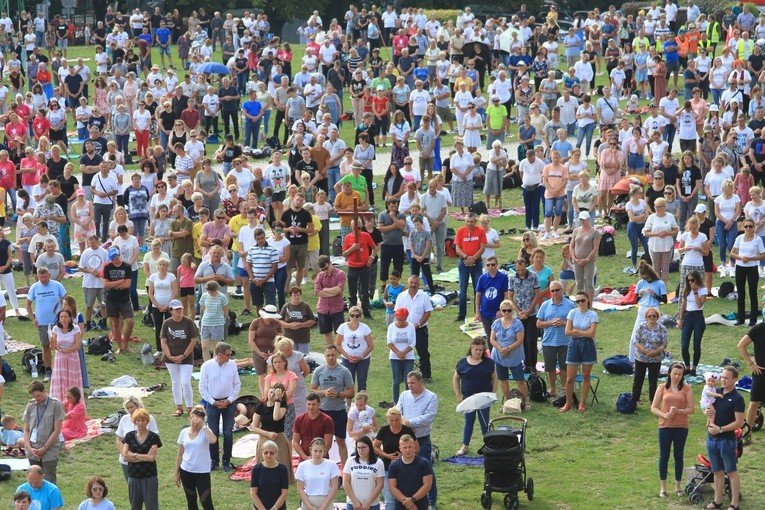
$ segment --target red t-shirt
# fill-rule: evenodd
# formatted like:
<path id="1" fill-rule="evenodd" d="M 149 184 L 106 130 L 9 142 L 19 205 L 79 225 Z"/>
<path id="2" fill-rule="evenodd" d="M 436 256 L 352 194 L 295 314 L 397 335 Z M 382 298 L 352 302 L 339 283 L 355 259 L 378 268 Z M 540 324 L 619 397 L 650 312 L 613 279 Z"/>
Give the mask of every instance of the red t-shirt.
<path id="1" fill-rule="evenodd" d="M 32 116 L 32 112 L 30 108 L 26 104 L 22 103 L 23 104 L 17 104 L 16 112 L 19 117 L 25 122 L 29 120 Z M 24 136 L 23 134 L 19 136 Z M 23 132 L 26 133 L 26 131 Z"/>
<path id="2" fill-rule="evenodd" d="M 476 226 L 469 232 L 467 226 L 464 226 L 457 230 L 455 238 L 455 244 L 460 247 L 463 253 L 468 256 L 476 254 L 482 245 L 487 244 L 486 232 L 480 227 Z"/>
<path id="3" fill-rule="evenodd" d="M 369 258 L 375 247 L 375 243 L 370 234 L 364 231 L 359 231 L 359 243 L 362 249 L 351 254 L 347 262 L 349 268 L 361 268 L 367 265 Z M 349 249 L 356 241 L 354 232 L 352 232 L 345 237 L 343 245 L 343 251 Z"/>
<path id="4" fill-rule="evenodd" d="M 304 452 L 310 455 L 310 444 L 312 440 L 318 437 L 324 439 L 326 435 L 334 436 L 334 423 L 331 417 L 321 412 L 317 418 L 311 419 L 307 413 L 296 417 L 293 427 L 293 433 L 300 433 L 300 443 Z M 329 447 L 325 456 L 328 457 Z"/>
<path id="5" fill-rule="evenodd" d="M 386 96 L 374 96 L 371 100 L 377 112 L 384 112 L 388 109 L 389 98 Z M 381 116 L 385 117 L 385 113 Z"/>
<path id="6" fill-rule="evenodd" d="M 9 122 L 5 125 L 6 140 L 10 143 L 14 138 L 19 137 L 26 138 L 27 132 L 27 126 L 21 121 L 14 124 Z"/>
<path id="7" fill-rule="evenodd" d="M 45 117 L 38 117 L 33 120 L 32 125 L 33 131 L 35 135 L 38 139 L 43 136 L 48 136 L 48 132 L 50 128 L 50 121 Z"/>
<path id="8" fill-rule="evenodd" d="M 5 162 L 0 162 L 0 186 L 6 190 L 15 189 L 16 185 L 16 168 L 14 163 L 10 160 Z"/>
<path id="9" fill-rule="evenodd" d="M 38 168 L 38 160 L 34 157 L 29 158 L 23 158 L 20 163 L 20 168 L 30 168 L 36 170 L 32 173 L 25 173 L 21 175 L 21 182 L 22 186 L 31 186 L 35 185 L 39 183 Z"/>

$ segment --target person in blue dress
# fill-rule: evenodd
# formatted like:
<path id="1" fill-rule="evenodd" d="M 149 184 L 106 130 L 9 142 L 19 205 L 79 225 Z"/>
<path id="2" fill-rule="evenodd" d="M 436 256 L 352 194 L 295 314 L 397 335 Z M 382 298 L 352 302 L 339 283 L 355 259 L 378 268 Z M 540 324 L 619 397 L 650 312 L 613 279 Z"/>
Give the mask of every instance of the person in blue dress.
<path id="1" fill-rule="evenodd" d="M 500 311 L 502 317 L 493 322 L 491 330 L 490 343 L 492 347 L 491 359 L 495 362 L 497 375 L 505 400 L 509 399 L 509 375 L 512 375 L 523 397 L 524 403 L 523 408 L 528 410 L 528 390 L 523 371 L 524 351 L 523 347 L 525 331 L 522 323 L 514 314 L 514 306 L 512 301 L 505 299 L 500 304 Z"/>
<path id="2" fill-rule="evenodd" d="M 462 402 L 466 398 L 480 392 L 496 392 L 497 380 L 494 361 L 486 356 L 487 347 L 484 339 L 480 337 L 472 340 L 468 353 L 457 363 L 453 378 L 453 388 L 458 402 Z M 465 413 L 462 444 L 456 455 L 464 455 L 468 453 L 470 442 L 473 432 L 476 416 L 478 417 L 482 434 L 487 434 L 490 410 L 490 406 L 479 410 Z"/>
<path id="3" fill-rule="evenodd" d="M 597 357 L 595 345 L 595 335 L 599 319 L 597 315 L 590 307 L 589 295 L 584 291 L 578 291 L 575 298 L 576 308 L 569 312 L 566 320 L 565 335 L 570 337 L 566 361 L 567 366 L 566 375 L 566 404 L 559 410 L 562 414 L 572 409 L 574 387 L 579 365 L 582 365 L 582 374 L 581 397 L 578 409 L 579 414 L 586 411 L 585 403 L 590 389 L 590 377 L 593 365 L 597 362 Z"/>

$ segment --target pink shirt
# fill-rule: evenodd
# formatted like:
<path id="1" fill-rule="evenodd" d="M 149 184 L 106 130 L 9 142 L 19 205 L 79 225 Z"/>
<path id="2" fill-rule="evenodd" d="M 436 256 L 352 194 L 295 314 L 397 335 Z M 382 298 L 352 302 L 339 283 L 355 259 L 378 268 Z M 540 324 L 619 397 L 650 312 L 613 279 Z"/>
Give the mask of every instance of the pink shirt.
<path id="1" fill-rule="evenodd" d="M 314 291 L 317 296 L 321 290 L 338 286 L 345 288 L 346 277 L 345 272 L 335 267 L 331 275 L 324 271 L 320 271 L 317 275 L 314 282 Z M 319 297 L 317 304 L 317 313 L 326 314 L 342 313 L 344 309 L 343 294 L 342 292 L 333 297 Z"/>

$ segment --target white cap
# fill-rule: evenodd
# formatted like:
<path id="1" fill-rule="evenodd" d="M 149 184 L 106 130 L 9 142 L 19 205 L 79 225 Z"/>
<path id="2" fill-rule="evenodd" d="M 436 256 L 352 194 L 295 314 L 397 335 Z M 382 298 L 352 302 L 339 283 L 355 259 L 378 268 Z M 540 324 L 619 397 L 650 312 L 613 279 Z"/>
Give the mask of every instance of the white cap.
<path id="1" fill-rule="evenodd" d="M 590 215 L 588 211 L 581 211 L 578 216 L 580 220 L 588 220 L 590 219 Z"/>
<path id="2" fill-rule="evenodd" d="M 707 208 L 705 204 L 697 204 L 697 205 L 694 210 L 694 213 L 698 213 L 700 214 L 705 213 L 707 212 Z"/>

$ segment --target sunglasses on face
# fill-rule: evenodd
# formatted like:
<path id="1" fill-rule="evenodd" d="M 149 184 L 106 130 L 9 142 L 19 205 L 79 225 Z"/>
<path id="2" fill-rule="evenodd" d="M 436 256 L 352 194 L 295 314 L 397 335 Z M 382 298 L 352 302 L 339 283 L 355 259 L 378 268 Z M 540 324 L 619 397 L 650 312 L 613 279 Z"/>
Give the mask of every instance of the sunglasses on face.
<path id="1" fill-rule="evenodd" d="M 359 314 L 350 314 L 349 316 L 352 318 L 359 318 L 362 316 Z"/>
<path id="2" fill-rule="evenodd" d="M 487 263 L 486 266 L 489 267 L 494 267 L 498 264 L 494 263 Z"/>
<path id="3" fill-rule="evenodd" d="M 563 290 L 559 288 L 556 289 L 550 289 L 551 292 L 560 292 Z"/>
<path id="4" fill-rule="evenodd" d="M 749 228 L 753 229 L 754 227 L 754 225 L 744 225 L 744 228 L 749 229 Z"/>
<path id="5" fill-rule="evenodd" d="M 586 302 L 586 300 L 584 299 L 579 299 L 575 300 L 575 304 L 576 302 L 577 304 Z"/>
<path id="6" fill-rule="evenodd" d="M 655 314 L 649 314 L 651 315 L 646 315 L 646 318 L 649 319 L 654 318 L 658 319 L 659 316 Z"/>
<path id="7" fill-rule="evenodd" d="M 504 313 L 511 313 L 512 311 L 512 309 L 502 309 L 501 312 Z"/>

